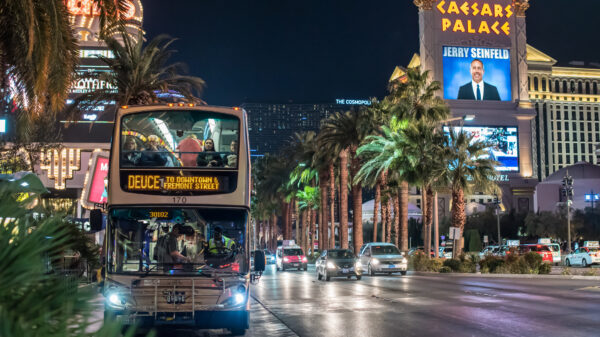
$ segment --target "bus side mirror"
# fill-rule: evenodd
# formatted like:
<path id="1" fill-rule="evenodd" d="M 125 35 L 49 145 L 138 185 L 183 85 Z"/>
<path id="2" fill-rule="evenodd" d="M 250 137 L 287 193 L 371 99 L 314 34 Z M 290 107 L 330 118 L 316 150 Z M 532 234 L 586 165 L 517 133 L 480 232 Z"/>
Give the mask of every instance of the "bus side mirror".
<path id="1" fill-rule="evenodd" d="M 95 209 L 90 211 L 90 227 L 92 231 L 99 231 L 102 229 L 102 225 L 103 221 L 102 211 L 97 209 Z"/>
<path id="2" fill-rule="evenodd" d="M 265 269 L 266 260 L 264 251 L 260 250 L 256 250 L 255 252 L 254 250 L 254 271 L 257 272 L 263 272 Z"/>

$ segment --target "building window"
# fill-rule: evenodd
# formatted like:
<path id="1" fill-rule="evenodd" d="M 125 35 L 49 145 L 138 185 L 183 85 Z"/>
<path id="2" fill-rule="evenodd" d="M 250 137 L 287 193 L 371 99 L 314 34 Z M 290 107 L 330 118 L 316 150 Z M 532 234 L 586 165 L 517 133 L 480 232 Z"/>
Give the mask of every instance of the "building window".
<path id="1" fill-rule="evenodd" d="M 546 91 L 547 89 L 547 82 L 545 78 L 543 78 L 542 81 L 542 91 Z"/>
<path id="2" fill-rule="evenodd" d="M 573 141 L 577 141 L 577 134 L 575 133 L 573 133 Z"/>
<path id="3" fill-rule="evenodd" d="M 560 120 L 561 118 L 561 114 L 560 110 L 556 112 L 557 120 Z"/>
<path id="4" fill-rule="evenodd" d="M 554 88 L 553 92 L 558 93 L 560 92 L 559 87 L 560 87 L 560 83 L 557 79 L 554 83 L 554 87 L 553 90 Z"/>
<path id="5" fill-rule="evenodd" d="M 538 79 L 537 77 L 534 77 L 534 91 L 538 91 L 539 90 Z"/>
<path id="6" fill-rule="evenodd" d="M 560 131 L 561 131 L 562 125 L 559 121 L 557 124 L 557 130 Z"/>
<path id="7" fill-rule="evenodd" d="M 566 122 L 564 124 L 564 130 L 567 131 L 569 130 L 569 124 L 570 123 Z"/>
<path id="8" fill-rule="evenodd" d="M 586 87 L 585 85 L 586 90 L 587 91 L 584 93 L 589 94 L 591 93 L 590 87 L 590 83 L 588 82 L 586 82 Z"/>
<path id="9" fill-rule="evenodd" d="M 578 155 L 575 155 L 574 158 L 574 163 L 577 163 L 578 161 Z"/>
<path id="10" fill-rule="evenodd" d="M 567 81 L 563 81 L 562 91 L 563 93 L 567 93 L 568 91 L 568 85 Z"/>
<path id="11" fill-rule="evenodd" d="M 581 81 L 579 82 L 578 83 L 577 89 L 578 91 L 576 92 L 582 94 L 583 92 L 583 85 Z"/>
<path id="12" fill-rule="evenodd" d="M 596 95 L 598 94 L 598 87 L 597 82 L 594 82 L 593 85 L 593 94 Z"/>
<path id="13" fill-rule="evenodd" d="M 583 143 L 580 144 L 581 150 L 582 151 L 580 152 L 585 153 L 585 144 Z"/>
<path id="14" fill-rule="evenodd" d="M 587 121 L 591 121 L 591 112 L 592 111 L 587 111 Z M 589 110 L 589 106 L 588 109 Z"/>
<path id="15" fill-rule="evenodd" d="M 574 153 L 578 153 L 578 149 L 577 144 L 573 144 L 573 147 Z M 576 141 L 576 139 L 573 140 Z"/>
<path id="16" fill-rule="evenodd" d="M 592 144 L 588 144 L 588 148 L 589 152 L 588 150 L 589 153 L 593 153 L 593 146 Z M 584 145 L 583 143 L 582 146 Z"/>
<path id="17" fill-rule="evenodd" d="M 559 164 L 563 164 L 563 156 L 559 156 L 558 158 L 558 162 Z M 560 165 L 559 168 L 560 170 Z"/>
<path id="18" fill-rule="evenodd" d="M 558 143 L 558 149 L 559 153 L 562 153 L 562 143 Z"/>
<path id="19" fill-rule="evenodd" d="M 575 107 L 573 107 L 572 110 L 573 110 L 571 115 L 572 119 L 572 120 L 576 120 L 576 116 Z"/>
<path id="20" fill-rule="evenodd" d="M 566 164 L 571 164 L 570 156 L 567 155 L 566 158 Z"/>
<path id="21" fill-rule="evenodd" d="M 569 154 L 570 152 L 570 144 L 566 143 L 568 144 L 565 144 L 565 150 L 566 154 Z"/>
<path id="22" fill-rule="evenodd" d="M 558 139 L 556 140 L 561 141 L 562 141 L 562 134 L 560 131 L 558 134 Z"/>
<path id="23" fill-rule="evenodd" d="M 565 141 L 570 141 L 569 133 L 567 133 L 569 132 L 565 133 Z"/>

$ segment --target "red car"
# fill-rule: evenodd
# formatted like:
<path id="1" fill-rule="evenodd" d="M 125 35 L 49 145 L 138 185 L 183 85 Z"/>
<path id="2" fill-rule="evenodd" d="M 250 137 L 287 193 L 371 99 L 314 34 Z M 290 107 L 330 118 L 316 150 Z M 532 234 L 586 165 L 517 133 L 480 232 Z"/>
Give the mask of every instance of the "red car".
<path id="1" fill-rule="evenodd" d="M 552 252 L 548 246 L 547 245 L 537 244 L 524 244 L 519 246 L 519 254 L 525 254 L 529 252 L 535 252 L 542 256 L 543 262 L 546 262 L 552 264 L 553 262 L 553 257 Z"/>

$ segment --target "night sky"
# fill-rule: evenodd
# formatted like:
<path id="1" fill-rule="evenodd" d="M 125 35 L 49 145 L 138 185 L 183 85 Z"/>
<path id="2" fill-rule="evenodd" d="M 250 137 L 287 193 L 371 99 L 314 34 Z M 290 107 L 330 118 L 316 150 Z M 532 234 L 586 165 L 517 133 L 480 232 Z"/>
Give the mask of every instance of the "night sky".
<path id="1" fill-rule="evenodd" d="M 149 39 L 163 32 L 179 39 L 174 45 L 178 52 L 172 60 L 187 63 L 190 74 L 202 77 L 208 85 L 203 97 L 211 105 L 238 105 L 244 102 L 292 102 L 305 103 L 332 102 L 336 98 L 365 98 L 385 95 L 387 81 L 396 65 L 407 65 L 413 53 L 418 52 L 418 12 L 411 0 L 344 1 L 334 0 L 306 0 L 300 1 L 278 0 L 142 0 L 144 7 L 144 27 Z M 528 43 L 565 64 L 572 60 L 600 62 L 600 19 L 600 0 L 531 0 L 531 7 L 527 12 Z"/>

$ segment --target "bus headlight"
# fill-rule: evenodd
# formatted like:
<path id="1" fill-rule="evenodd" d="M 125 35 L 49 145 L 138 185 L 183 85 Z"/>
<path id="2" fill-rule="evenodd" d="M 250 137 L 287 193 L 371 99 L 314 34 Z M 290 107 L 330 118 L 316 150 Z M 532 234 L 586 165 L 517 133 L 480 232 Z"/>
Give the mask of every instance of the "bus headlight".
<path id="1" fill-rule="evenodd" d="M 114 309 L 121 309 L 125 308 L 127 302 L 126 301 L 125 297 L 117 292 L 112 292 L 108 294 L 107 298 L 107 302 L 108 306 Z"/>
<path id="2" fill-rule="evenodd" d="M 243 303 L 245 298 L 244 294 L 238 293 L 236 293 L 234 297 L 234 302 L 237 306 L 238 305 Z"/>

